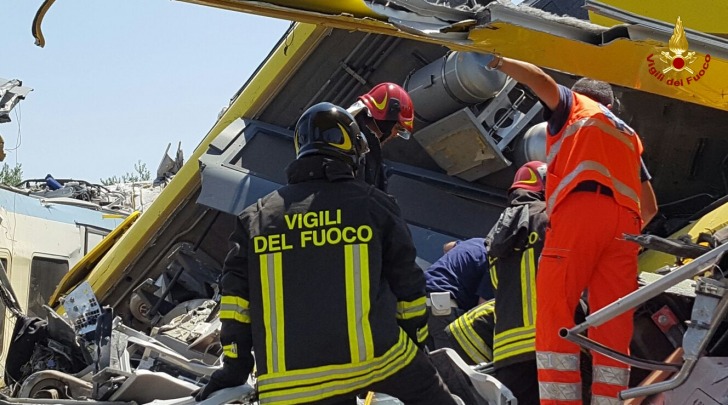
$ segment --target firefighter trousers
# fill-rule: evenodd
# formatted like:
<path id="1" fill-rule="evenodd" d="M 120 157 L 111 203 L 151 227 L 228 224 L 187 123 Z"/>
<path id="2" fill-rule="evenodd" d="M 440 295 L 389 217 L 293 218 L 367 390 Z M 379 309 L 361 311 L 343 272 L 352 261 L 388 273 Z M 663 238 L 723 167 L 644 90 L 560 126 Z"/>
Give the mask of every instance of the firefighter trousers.
<path id="1" fill-rule="evenodd" d="M 537 404 L 539 401 L 539 393 L 537 379 L 537 368 L 534 360 L 527 361 L 516 363 L 501 367 L 496 366 L 494 376 L 502 383 L 509 388 L 515 397 L 517 398 L 518 404 Z"/>
<path id="2" fill-rule="evenodd" d="M 537 292 L 536 348 L 540 397 L 542 405 L 563 404 L 581 404 L 581 383 L 578 346 L 560 337 L 559 329 L 573 327 L 574 312 L 583 291 L 587 289 L 589 307 L 592 313 L 637 289 L 637 263 L 638 245 L 624 240 L 623 233 L 639 234 L 641 225 L 639 214 L 618 205 L 612 197 L 596 192 L 572 192 L 560 203 L 551 216 L 537 275 Z M 593 352 L 592 404 L 619 404 L 618 393 L 627 387 L 629 378 L 629 367 L 625 364 Z M 589 337 L 613 349 L 627 354 L 633 330 L 633 311 L 629 311 L 587 332 Z"/>

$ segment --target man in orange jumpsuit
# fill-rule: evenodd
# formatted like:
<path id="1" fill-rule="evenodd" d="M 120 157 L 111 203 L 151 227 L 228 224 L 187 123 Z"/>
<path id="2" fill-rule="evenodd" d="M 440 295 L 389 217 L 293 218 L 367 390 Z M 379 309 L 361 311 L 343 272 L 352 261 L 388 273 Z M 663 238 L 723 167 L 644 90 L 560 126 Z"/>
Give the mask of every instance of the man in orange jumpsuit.
<path id="1" fill-rule="evenodd" d="M 546 201 L 550 219 L 537 277 L 537 300 L 536 343 L 540 404 L 582 404 L 578 346 L 558 336 L 559 329 L 572 327 L 574 310 L 583 291 L 587 288 L 590 310 L 595 311 L 637 289 L 637 245 L 624 240 L 623 233 L 640 234 L 642 225 L 652 219 L 657 209 L 648 174 L 641 160 L 642 145 L 637 133 L 610 111 L 614 99 L 610 84 L 589 79 L 581 79 L 570 89 L 557 84 L 552 78 L 535 65 L 494 55 L 485 68 L 500 70 L 533 90 L 547 109 L 545 114 L 548 121 Z M 619 405 L 618 393 L 627 387 L 629 379 L 628 365 L 593 352 L 592 404 Z M 589 330 L 589 337 L 616 350 L 627 353 L 633 330 L 632 312 L 628 312 L 599 327 Z"/>

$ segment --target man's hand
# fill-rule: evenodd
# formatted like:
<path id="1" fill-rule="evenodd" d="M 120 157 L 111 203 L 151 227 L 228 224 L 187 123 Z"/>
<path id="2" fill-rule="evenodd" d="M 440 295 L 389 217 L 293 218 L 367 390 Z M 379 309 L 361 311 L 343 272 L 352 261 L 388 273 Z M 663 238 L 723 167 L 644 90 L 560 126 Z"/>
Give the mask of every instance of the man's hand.
<path id="1" fill-rule="evenodd" d="M 487 70 L 492 71 L 497 70 L 501 67 L 503 63 L 503 59 L 500 55 L 492 54 L 486 54 L 482 56 L 482 61 L 484 62 L 484 66 Z"/>
<path id="2" fill-rule="evenodd" d="M 195 400 L 199 402 L 205 400 L 213 393 L 219 390 L 226 388 L 242 385 L 247 381 L 247 375 L 242 375 L 243 373 L 237 371 L 228 366 L 224 366 L 223 368 L 217 370 L 211 375 L 210 380 L 206 385 L 193 394 L 195 396 Z"/>

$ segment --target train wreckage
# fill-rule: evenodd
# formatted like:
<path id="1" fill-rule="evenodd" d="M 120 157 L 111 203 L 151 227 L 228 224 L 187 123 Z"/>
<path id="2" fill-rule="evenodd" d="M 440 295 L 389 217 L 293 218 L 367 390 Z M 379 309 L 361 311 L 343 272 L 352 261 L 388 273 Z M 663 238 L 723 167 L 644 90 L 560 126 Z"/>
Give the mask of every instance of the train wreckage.
<path id="1" fill-rule="evenodd" d="M 478 70 L 480 52 L 497 52 L 551 68 L 559 83 L 570 84 L 578 73 L 617 84 L 627 121 L 643 136 L 661 214 L 648 228 L 649 234 L 631 236 L 646 249 L 640 256 L 642 289 L 597 312 L 563 335 L 586 348 L 599 351 L 633 365 L 630 388 L 620 395 L 630 403 L 728 404 L 728 300 L 724 275 L 728 208 L 725 162 L 728 145 L 713 129 L 728 122 L 728 105 L 719 93 L 728 69 L 728 42 L 721 37 L 690 30 L 686 34 L 695 55 L 699 80 L 681 76 L 654 76 L 655 55 L 667 51 L 675 26 L 596 1 L 586 1 L 588 9 L 626 24 L 590 24 L 580 3 L 533 1 L 517 6 L 499 2 L 466 2 L 470 6 L 450 7 L 435 1 L 344 1 L 326 6 L 314 1 L 190 2 L 297 20 L 249 81 L 240 89 L 201 144 L 153 205 L 115 241 L 69 271 L 45 307 L 47 319 L 27 318 L 0 271 L 0 297 L 17 320 L 5 362 L 6 403 L 25 404 L 187 404 L 219 364 L 218 278 L 233 217 L 249 204 L 284 183 L 283 169 L 293 158 L 291 129 L 302 110 L 321 100 L 347 105 L 375 82 L 401 82 L 411 94 L 418 114 L 412 141 L 396 140 L 385 151 L 391 192 L 398 199 L 417 246 L 420 266 L 434 262 L 444 241 L 481 235 L 494 223 L 505 204 L 505 190 L 516 166 L 543 155 L 545 130 L 540 121 L 541 106 L 527 89 L 495 72 Z M 516 404 L 509 390 L 489 374 L 489 363 L 469 366 L 445 348 L 434 356 L 451 390 L 467 404 Z M 599 325 L 631 308 L 635 308 L 635 331 L 630 354 L 615 353 L 582 335 L 587 327 Z M 254 379 L 246 385 L 223 390 L 203 403 L 255 402 Z M 44 42 L 39 23 L 53 1 L 45 1 L 33 28 L 40 45 Z M 545 49 L 568 49 L 568 55 L 546 55 Z"/>

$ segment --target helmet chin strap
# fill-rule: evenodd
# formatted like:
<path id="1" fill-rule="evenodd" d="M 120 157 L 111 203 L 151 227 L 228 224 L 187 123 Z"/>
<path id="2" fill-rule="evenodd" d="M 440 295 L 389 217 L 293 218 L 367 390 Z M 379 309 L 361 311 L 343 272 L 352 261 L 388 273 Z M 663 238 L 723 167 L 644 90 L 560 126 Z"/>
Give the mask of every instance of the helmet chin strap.
<path id="1" fill-rule="evenodd" d="M 381 134 L 379 137 L 380 143 L 384 143 L 392 139 L 392 133 L 394 128 L 397 124 L 397 121 L 378 121 L 380 122 L 375 121 L 375 124 L 379 130 Z"/>
<path id="2" fill-rule="evenodd" d="M 359 174 L 360 171 L 364 165 L 365 161 L 365 155 L 359 155 L 357 159 L 356 163 L 352 165 L 353 172 L 355 176 Z"/>
<path id="3" fill-rule="evenodd" d="M 365 123 L 366 127 L 374 133 L 378 140 L 383 141 L 384 135 L 378 126 L 376 120 L 370 117 L 366 117 L 368 118 Z"/>

